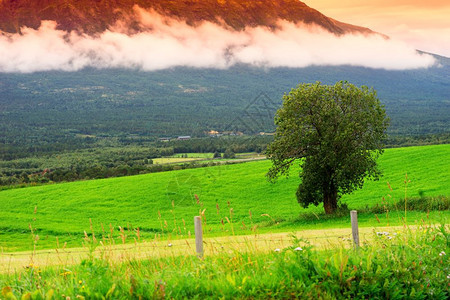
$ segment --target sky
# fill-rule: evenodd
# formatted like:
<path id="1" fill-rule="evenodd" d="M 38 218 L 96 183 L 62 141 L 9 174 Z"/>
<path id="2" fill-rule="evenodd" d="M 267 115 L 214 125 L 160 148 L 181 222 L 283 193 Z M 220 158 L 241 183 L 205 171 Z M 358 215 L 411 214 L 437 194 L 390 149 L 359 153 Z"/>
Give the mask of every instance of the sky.
<path id="1" fill-rule="evenodd" d="M 327 16 L 343 22 L 370 28 L 375 31 L 385 34 L 394 39 L 405 42 L 419 50 L 425 51 L 445 56 L 450 57 L 450 0 L 444 0 L 342 0 L 338 1 L 332 0 L 302 0 L 309 6 L 320 11 Z"/>

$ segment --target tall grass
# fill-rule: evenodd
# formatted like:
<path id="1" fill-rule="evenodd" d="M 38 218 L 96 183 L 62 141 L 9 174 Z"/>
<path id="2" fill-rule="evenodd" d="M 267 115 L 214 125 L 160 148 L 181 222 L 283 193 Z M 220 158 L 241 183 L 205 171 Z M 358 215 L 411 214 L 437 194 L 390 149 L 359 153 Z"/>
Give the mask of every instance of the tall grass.
<path id="1" fill-rule="evenodd" d="M 249 247 L 243 250 L 216 249 L 216 254 L 199 259 L 194 255 L 175 255 L 163 258 L 135 259 L 126 256 L 119 260 L 110 260 L 106 254 L 101 258 L 90 257 L 77 265 L 43 268 L 31 265 L 25 270 L 10 275 L 0 275 L 0 285 L 3 299 L 97 299 L 161 299 L 165 298 L 222 299 L 246 298 L 253 299 L 281 298 L 324 299 L 406 299 L 448 299 L 450 295 L 449 233 L 447 228 L 443 225 L 436 227 L 425 226 L 414 230 L 406 228 L 400 232 L 373 233 L 372 241 L 364 241 L 358 252 L 345 244 L 321 250 L 310 245 L 308 241 L 293 236 L 289 245 L 266 253 L 253 250 Z"/>

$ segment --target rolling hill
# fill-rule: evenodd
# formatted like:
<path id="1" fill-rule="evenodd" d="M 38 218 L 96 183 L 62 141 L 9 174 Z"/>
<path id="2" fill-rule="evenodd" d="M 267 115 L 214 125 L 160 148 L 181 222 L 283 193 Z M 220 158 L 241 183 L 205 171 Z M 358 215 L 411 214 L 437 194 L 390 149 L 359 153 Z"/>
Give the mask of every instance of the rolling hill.
<path id="1" fill-rule="evenodd" d="M 38 244 L 47 247 L 54 247 L 58 235 L 62 245 L 65 240 L 72 246 L 81 244 L 84 230 L 89 232 L 90 218 L 96 232 L 100 234 L 102 226 L 109 232 L 109 223 L 117 230 L 118 226 L 129 229 L 139 227 L 144 237 L 151 237 L 159 233 L 185 234 L 192 229 L 192 217 L 205 208 L 207 223 L 212 233 L 219 233 L 226 229 L 231 233 L 231 227 L 226 218 L 234 222 L 237 231 L 244 225 L 249 229 L 254 223 L 262 226 L 273 219 L 279 221 L 281 225 L 269 228 L 273 231 L 280 227 L 285 231 L 305 229 L 305 225 L 296 218 L 303 212 L 313 212 L 319 214 L 324 210 L 320 207 L 311 207 L 305 210 L 296 203 L 295 192 L 299 182 L 294 169 L 289 179 L 281 178 L 274 184 L 268 182 L 264 177 L 270 166 L 269 160 L 246 163 L 117 178 L 58 184 L 0 191 L 0 249 L 30 249 L 31 242 L 29 224 L 40 237 Z M 385 176 L 379 181 L 366 183 L 364 188 L 341 199 L 352 209 L 361 209 L 381 203 L 382 196 L 391 204 L 403 199 L 405 192 L 404 182 L 406 172 L 410 181 L 407 187 L 407 197 L 448 195 L 450 191 L 448 183 L 450 174 L 449 164 L 450 145 L 431 146 L 388 149 L 378 162 Z M 332 221 L 334 227 L 349 227 L 347 218 Z M 373 213 L 361 218 L 360 224 L 376 222 Z M 402 217 L 398 212 L 391 212 L 391 225 Z M 380 214 L 381 226 L 386 225 L 385 214 Z M 431 212 L 429 216 L 438 218 L 440 212 Z M 319 221 L 325 228 L 327 219 Z M 136 233 L 126 231 L 131 236 Z M 448 216 L 447 210 L 442 215 Z M 390 183 L 391 191 L 386 183 Z M 230 217 L 230 207 L 233 211 Z M 195 198 L 197 194 L 199 203 Z"/>

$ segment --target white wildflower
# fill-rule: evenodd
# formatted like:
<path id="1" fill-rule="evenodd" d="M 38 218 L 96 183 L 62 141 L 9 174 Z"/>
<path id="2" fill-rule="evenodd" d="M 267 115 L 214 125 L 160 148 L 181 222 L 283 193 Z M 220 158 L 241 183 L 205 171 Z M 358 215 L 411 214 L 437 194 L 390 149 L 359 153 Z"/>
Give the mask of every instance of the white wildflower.
<path id="1" fill-rule="evenodd" d="M 300 251 L 304 250 L 300 247 L 298 247 L 293 250 L 295 251 Z"/>
<path id="2" fill-rule="evenodd" d="M 172 247 L 173 246 L 170 242 L 168 245 L 168 247 Z"/>
<path id="3" fill-rule="evenodd" d="M 447 254 L 443 251 L 439 253 L 439 256 L 444 256 Z"/>
<path id="4" fill-rule="evenodd" d="M 277 248 L 273 251 L 278 252 L 282 251 L 278 248 Z"/>
<path id="5" fill-rule="evenodd" d="M 389 236 L 389 232 L 376 232 L 377 236 Z"/>

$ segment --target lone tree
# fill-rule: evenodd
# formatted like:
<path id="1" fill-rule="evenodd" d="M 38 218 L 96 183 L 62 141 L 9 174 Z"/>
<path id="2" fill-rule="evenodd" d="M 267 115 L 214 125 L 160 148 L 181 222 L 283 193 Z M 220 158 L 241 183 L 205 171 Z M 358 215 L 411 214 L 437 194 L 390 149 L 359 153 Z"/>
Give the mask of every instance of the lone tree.
<path id="1" fill-rule="evenodd" d="M 289 175 L 288 171 L 293 163 L 299 162 L 302 171 L 300 173 L 301 182 L 296 193 L 298 201 L 305 208 L 312 204 L 317 205 L 323 202 L 326 215 L 333 213 L 337 209 L 339 197 L 362 187 L 365 179 L 377 180 L 381 174 L 377 168 L 376 159 L 383 153 L 384 141 L 389 121 L 384 109 L 376 95 L 376 91 L 365 86 L 359 88 L 347 82 L 341 81 L 332 86 L 323 85 L 319 82 L 312 84 L 301 84 L 283 97 L 283 106 L 276 112 L 275 123 L 277 127 L 274 141 L 268 146 L 267 153 L 273 164 L 267 175 L 272 182 L 280 175 Z"/>

